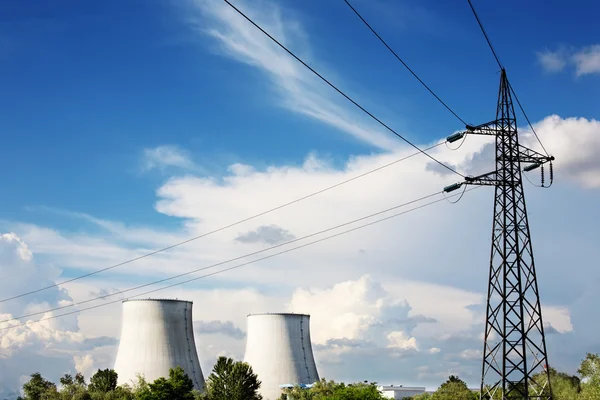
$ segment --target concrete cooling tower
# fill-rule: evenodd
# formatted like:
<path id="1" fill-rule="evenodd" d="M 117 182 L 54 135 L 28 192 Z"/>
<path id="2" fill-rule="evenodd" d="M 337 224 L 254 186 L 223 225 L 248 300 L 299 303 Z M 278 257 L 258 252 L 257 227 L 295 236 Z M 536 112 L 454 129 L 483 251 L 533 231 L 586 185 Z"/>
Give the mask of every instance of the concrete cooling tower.
<path id="1" fill-rule="evenodd" d="M 170 368 L 180 366 L 192 380 L 196 389 L 204 390 L 204 380 L 199 361 L 195 344 L 192 320 L 192 302 L 166 299 L 150 299 L 146 300 L 127 300 L 123 302 L 122 323 L 120 342 L 114 368 L 118 375 L 118 384 L 137 382 L 137 374 L 144 376 L 147 382 L 151 382 L 160 377 L 168 378 Z"/>
<path id="2" fill-rule="evenodd" d="M 282 313 L 274 314 L 254 314 L 248 315 L 247 324 L 247 341 L 244 361 L 250 364 L 262 383 L 260 392 L 265 400 L 276 400 L 281 394 L 280 385 L 293 384 L 311 384 L 319 380 L 318 374 L 312 350 L 310 335 L 310 315 Z"/>

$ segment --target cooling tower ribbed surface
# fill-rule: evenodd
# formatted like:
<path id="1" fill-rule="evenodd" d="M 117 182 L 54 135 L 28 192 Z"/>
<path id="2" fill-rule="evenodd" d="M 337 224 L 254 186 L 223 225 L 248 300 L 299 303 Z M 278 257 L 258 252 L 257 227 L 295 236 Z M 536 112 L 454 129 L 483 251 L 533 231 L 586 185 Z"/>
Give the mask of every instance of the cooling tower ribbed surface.
<path id="1" fill-rule="evenodd" d="M 260 391 L 265 400 L 276 400 L 281 394 L 280 384 L 310 384 L 319 380 L 318 374 L 313 355 L 310 337 L 310 316 L 301 314 L 283 314 L 252 314 L 248 316 L 247 341 L 244 361 L 250 364 L 262 383 Z"/>
<path id="2" fill-rule="evenodd" d="M 204 380 L 199 361 L 195 344 L 192 320 L 192 302 L 187 301 L 158 299 L 147 300 L 128 300 L 123 302 L 122 327 L 119 347 L 114 368 L 118 375 L 118 384 L 137 382 L 137 374 L 142 375 L 150 383 L 160 377 L 168 378 L 170 368 L 181 366 L 193 382 L 196 390 L 204 390 Z"/>

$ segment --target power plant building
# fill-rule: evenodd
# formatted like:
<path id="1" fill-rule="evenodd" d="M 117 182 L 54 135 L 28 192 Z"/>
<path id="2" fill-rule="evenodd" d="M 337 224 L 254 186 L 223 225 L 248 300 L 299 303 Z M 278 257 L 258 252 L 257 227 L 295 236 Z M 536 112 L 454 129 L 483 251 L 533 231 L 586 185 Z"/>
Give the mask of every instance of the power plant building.
<path id="1" fill-rule="evenodd" d="M 145 300 L 127 300 L 123 302 L 122 323 L 120 342 L 114 368 L 118 375 L 118 384 L 137 382 L 137 374 L 143 376 L 147 382 L 151 382 L 160 377 L 168 378 L 170 368 L 180 366 L 193 381 L 195 389 L 204 391 L 204 379 L 200 365 L 195 343 L 192 319 L 192 302 L 186 301 L 163 299 L 149 299 Z"/>
<path id="2" fill-rule="evenodd" d="M 382 393 L 383 397 L 396 400 L 401 399 L 410 398 L 419 394 L 425 393 L 426 389 L 425 387 L 405 387 L 401 385 L 399 386 L 389 385 L 391 386 L 379 386 L 378 389 Z"/>
<path id="3" fill-rule="evenodd" d="M 319 378 L 312 350 L 310 335 L 310 316 L 303 314 L 279 313 L 268 313 L 264 314 L 249 314 L 247 320 L 247 340 L 244 361 L 250 364 L 261 382 L 260 392 L 265 400 L 275 400 L 279 398 L 282 391 L 281 387 L 292 385 L 307 385 L 316 382 Z"/>

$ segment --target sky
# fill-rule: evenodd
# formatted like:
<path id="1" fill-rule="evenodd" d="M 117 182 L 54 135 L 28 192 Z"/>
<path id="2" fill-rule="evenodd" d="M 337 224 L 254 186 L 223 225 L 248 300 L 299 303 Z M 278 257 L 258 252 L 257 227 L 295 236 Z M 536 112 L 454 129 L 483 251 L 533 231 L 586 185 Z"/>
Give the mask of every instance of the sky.
<path id="1" fill-rule="evenodd" d="M 97 2 L 65 1 L 0 2 L 1 157 L 4 163 L 0 201 L 0 293 L 6 298 L 85 274 L 220 228 L 346 180 L 414 153 L 413 149 L 322 82 L 220 0 Z M 157 293 L 194 301 L 197 347 L 205 375 L 220 354 L 243 359 L 247 313 L 289 311 L 310 313 L 315 355 L 321 376 L 338 380 L 373 380 L 382 383 L 435 387 L 451 374 L 458 374 L 475 388 L 479 380 L 493 197 L 490 187 L 469 192 L 456 204 L 444 201 L 314 245 Z M 551 366 L 574 374 L 586 352 L 600 352 L 596 311 L 600 273 L 597 267 L 600 172 L 600 29 L 596 21 L 600 5 L 592 1 L 532 1 L 529 6 L 510 0 L 503 4 L 473 1 L 514 88 L 543 144 L 554 157 L 555 184 L 548 190 L 525 184 Z M 271 247 L 435 193 L 460 179 L 420 154 L 330 190 L 163 253 L 0 305 L 0 351 L 0 395 L 11 398 L 36 365 L 49 378 L 113 366 L 120 332 L 120 302 L 20 327 L 12 317 L 40 313 L 20 322 L 58 315 L 45 310 L 76 303 Z M 464 127 L 377 40 L 342 1 L 237 1 L 232 2 L 319 72 L 398 133 L 424 149 Z M 477 124 L 494 120 L 500 71 L 466 2 L 357 0 L 352 3 L 401 57 L 466 123 Z M 483 137 L 468 137 L 462 147 L 439 145 L 430 154 L 464 173 L 479 174 L 493 169 L 493 143 Z M 540 150 L 521 112 L 517 113 L 522 143 Z M 527 175 L 534 184 L 540 179 L 538 170 Z M 68 309 L 76 311 L 101 300 Z M 386 217 L 407 207 L 379 215 Z"/>

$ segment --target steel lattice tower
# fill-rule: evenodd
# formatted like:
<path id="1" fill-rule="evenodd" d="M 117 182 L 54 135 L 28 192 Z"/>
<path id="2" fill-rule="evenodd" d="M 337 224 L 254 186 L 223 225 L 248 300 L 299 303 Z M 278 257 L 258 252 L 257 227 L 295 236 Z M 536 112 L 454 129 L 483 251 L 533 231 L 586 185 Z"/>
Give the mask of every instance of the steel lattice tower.
<path id="1" fill-rule="evenodd" d="M 496 116 L 496 120 L 476 126 L 467 126 L 466 131 L 450 136 L 447 141 L 455 141 L 467 134 L 491 135 L 496 137 L 496 170 L 476 177 L 467 177 L 465 182 L 448 186 L 443 190 L 448 192 L 458 189 L 462 184 L 495 186 L 494 212 L 483 359 L 481 390 L 481 399 L 552 399 L 543 322 L 531 240 L 521 174 L 521 164 L 527 164 L 524 170 L 529 171 L 552 161 L 553 157 L 541 154 L 519 144 L 516 120 L 511 94 L 511 88 L 504 69 L 502 69 Z"/>

